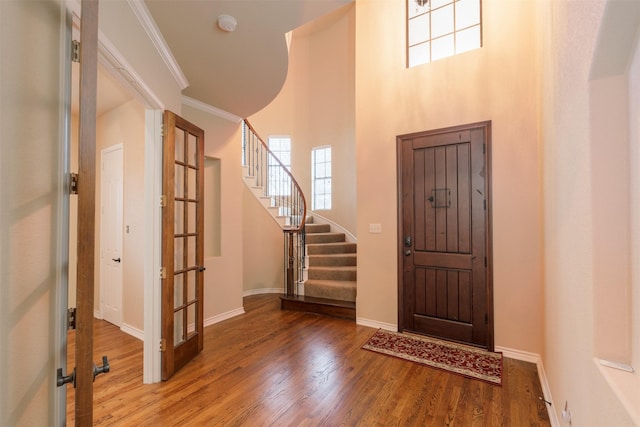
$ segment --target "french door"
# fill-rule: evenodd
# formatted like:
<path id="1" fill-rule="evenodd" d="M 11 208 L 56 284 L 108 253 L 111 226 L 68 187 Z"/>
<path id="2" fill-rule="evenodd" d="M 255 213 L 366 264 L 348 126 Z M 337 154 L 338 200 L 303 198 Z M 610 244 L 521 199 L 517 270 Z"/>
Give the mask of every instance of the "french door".
<path id="1" fill-rule="evenodd" d="M 162 359 L 161 378 L 167 380 L 182 367 L 199 354 L 203 347 L 203 282 L 204 268 L 203 264 L 204 236 L 204 131 L 168 110 L 164 114 L 163 163 L 162 265 L 162 337 L 161 341 Z"/>

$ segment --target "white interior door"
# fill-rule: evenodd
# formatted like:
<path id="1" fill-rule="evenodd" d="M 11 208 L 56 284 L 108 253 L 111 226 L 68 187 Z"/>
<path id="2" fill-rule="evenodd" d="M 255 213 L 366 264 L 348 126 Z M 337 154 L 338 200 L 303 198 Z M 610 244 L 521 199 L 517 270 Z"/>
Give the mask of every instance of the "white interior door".
<path id="1" fill-rule="evenodd" d="M 122 268 L 123 262 L 122 258 L 123 214 L 123 144 L 119 144 L 101 151 L 101 230 L 100 247 L 101 261 L 100 265 L 101 287 L 100 293 L 101 299 L 101 309 L 103 319 L 119 327 L 122 319 Z"/>

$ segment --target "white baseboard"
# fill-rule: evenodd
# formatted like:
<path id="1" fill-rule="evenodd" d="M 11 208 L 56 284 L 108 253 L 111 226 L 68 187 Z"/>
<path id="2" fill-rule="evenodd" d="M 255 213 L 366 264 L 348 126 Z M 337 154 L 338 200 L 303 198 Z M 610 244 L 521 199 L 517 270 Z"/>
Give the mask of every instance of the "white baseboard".
<path id="1" fill-rule="evenodd" d="M 386 323 L 364 318 L 356 317 L 356 324 L 364 326 L 396 332 L 398 331 L 397 325 L 395 324 Z"/>
<path id="2" fill-rule="evenodd" d="M 550 420 L 551 427 L 560 427 L 560 422 L 555 411 L 550 389 L 549 385 L 540 355 L 533 353 L 503 347 L 495 346 L 495 352 L 502 352 L 504 357 L 510 358 L 536 364 L 539 378 L 543 394 L 545 401 L 550 403 L 545 403 Z"/>
<path id="3" fill-rule="evenodd" d="M 134 327 L 125 323 L 121 323 L 120 330 L 142 341 L 144 341 L 144 331 Z"/>
<path id="4" fill-rule="evenodd" d="M 538 364 L 541 358 L 538 354 L 519 350 L 504 347 L 496 346 L 494 351 L 503 353 L 503 356 L 514 359 L 531 363 Z"/>
<path id="5" fill-rule="evenodd" d="M 243 297 L 262 294 L 274 294 L 272 293 L 282 294 L 284 293 L 284 289 L 285 288 L 282 287 L 278 288 L 267 288 L 255 289 L 243 291 Z"/>
<path id="6" fill-rule="evenodd" d="M 245 312 L 243 306 L 230 311 L 208 318 L 204 320 L 204 327 L 206 327 L 216 323 L 218 323 L 236 316 L 244 314 Z"/>
<path id="7" fill-rule="evenodd" d="M 103 320 L 103 318 L 102 314 L 100 310 L 94 310 L 94 318 L 101 320 Z"/>

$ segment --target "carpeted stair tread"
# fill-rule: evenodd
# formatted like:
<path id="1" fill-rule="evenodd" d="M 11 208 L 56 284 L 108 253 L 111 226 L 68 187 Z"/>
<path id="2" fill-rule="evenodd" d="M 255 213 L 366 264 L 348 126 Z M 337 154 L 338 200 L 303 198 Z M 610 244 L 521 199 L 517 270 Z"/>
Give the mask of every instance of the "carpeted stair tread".
<path id="1" fill-rule="evenodd" d="M 306 235 L 306 244 L 330 243 L 341 242 L 345 242 L 345 233 L 338 233 L 324 232 L 322 233 L 311 233 Z"/>
<path id="2" fill-rule="evenodd" d="M 356 296 L 356 281 L 324 280 L 308 279 L 305 283 L 305 296 L 338 300 L 350 301 L 355 302 Z"/>
<path id="3" fill-rule="evenodd" d="M 323 266 L 353 266 L 357 265 L 357 255 L 354 253 L 338 253 L 334 254 L 327 254 L 309 255 L 308 258 L 310 267 Z"/>
<path id="4" fill-rule="evenodd" d="M 330 232 L 330 224 L 322 224 L 306 223 L 305 226 L 305 231 L 307 234 L 322 233 Z"/>
<path id="5" fill-rule="evenodd" d="M 356 266 L 331 266 L 329 267 L 310 267 L 308 270 L 308 278 L 311 279 L 330 280 L 349 281 L 356 281 Z"/>
<path id="6" fill-rule="evenodd" d="M 355 243 L 345 242 L 320 243 L 316 244 L 312 244 L 307 242 L 307 255 L 326 254 L 349 253 L 356 253 L 356 249 L 357 245 Z"/>

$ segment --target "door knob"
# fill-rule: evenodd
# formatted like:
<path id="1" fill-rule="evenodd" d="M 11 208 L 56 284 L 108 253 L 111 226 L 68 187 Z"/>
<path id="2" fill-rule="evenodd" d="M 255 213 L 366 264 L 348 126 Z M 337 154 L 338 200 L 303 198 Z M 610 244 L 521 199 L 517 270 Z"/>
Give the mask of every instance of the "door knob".
<path id="1" fill-rule="evenodd" d="M 199 272 L 203 272 L 207 269 L 203 266 L 200 266 L 198 269 Z"/>
<path id="2" fill-rule="evenodd" d="M 119 263 L 121 262 L 121 258 L 120 257 L 112 259 L 112 261 Z"/>
<path id="3" fill-rule="evenodd" d="M 404 253 L 405 256 L 410 256 L 412 252 L 412 251 L 408 249 L 408 251 L 407 249 Z"/>
<path id="4" fill-rule="evenodd" d="M 110 367 L 107 356 L 103 356 L 102 359 L 103 365 L 101 366 L 96 366 L 94 363 L 93 374 L 93 380 L 94 382 L 97 375 L 110 372 Z"/>

